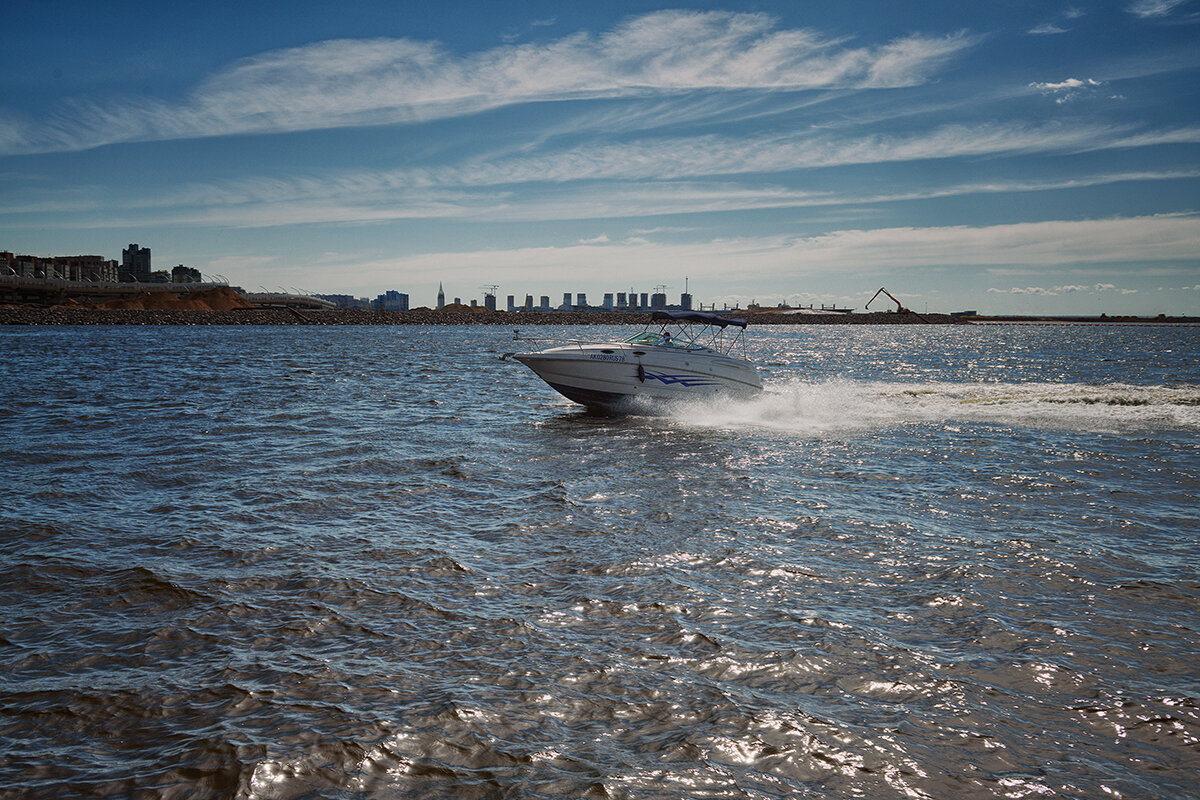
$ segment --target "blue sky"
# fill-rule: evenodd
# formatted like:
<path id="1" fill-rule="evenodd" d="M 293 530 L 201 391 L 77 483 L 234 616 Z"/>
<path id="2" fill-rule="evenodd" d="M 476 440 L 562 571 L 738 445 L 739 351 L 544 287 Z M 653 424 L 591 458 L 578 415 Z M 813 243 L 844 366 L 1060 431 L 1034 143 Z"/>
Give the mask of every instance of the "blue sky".
<path id="1" fill-rule="evenodd" d="M 40 255 L 98 254 L 113 258 L 131 241 L 152 248 L 157 269 L 182 263 L 250 290 L 279 288 L 373 296 L 390 288 L 411 294 L 413 305 L 432 305 L 440 281 L 449 295 L 476 299 L 491 284 L 501 297 L 585 292 L 597 304 L 604 292 L 690 289 L 699 303 L 835 303 L 860 308 L 882 285 L 916 310 L 998 313 L 1200 314 L 1200 0 L 1122 0 L 1118 2 L 706 2 L 675 6 L 636 2 L 240 3 L 59 2 L 8 3 L 0 15 L 8 49 L 0 76 L 0 249 Z"/>

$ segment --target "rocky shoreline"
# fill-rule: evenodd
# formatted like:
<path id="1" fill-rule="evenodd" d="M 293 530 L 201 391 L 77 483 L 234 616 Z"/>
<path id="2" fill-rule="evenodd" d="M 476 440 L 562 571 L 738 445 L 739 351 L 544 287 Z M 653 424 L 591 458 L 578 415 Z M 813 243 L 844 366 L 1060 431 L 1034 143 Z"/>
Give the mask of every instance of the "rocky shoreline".
<path id="1" fill-rule="evenodd" d="M 646 324 L 651 320 L 648 313 L 612 312 L 530 312 L 442 311 L 421 309 L 405 312 L 276 308 L 247 308 L 226 310 L 172 309 L 121 309 L 78 306 L 22 306 L 0 306 L 0 325 L 147 325 L 170 326 L 197 325 L 497 325 L 504 326 Z M 1068 324 L 1091 323 L 1200 325 L 1200 317 L 1108 317 L 1072 318 L 1034 317 L 966 317 L 932 313 L 794 314 L 729 312 L 729 316 L 745 319 L 752 325 L 850 325 L 969 324 L 980 321 L 1020 324 Z"/>
<path id="2" fill-rule="evenodd" d="M 609 312 L 477 312 L 418 310 L 403 312 L 346 310 L 304 310 L 285 308 L 257 308 L 226 310 L 164 309 L 114 309 L 60 306 L 11 306 L 0 308 L 0 325 L 500 325 L 504 326 L 644 324 L 650 321 L 649 313 Z M 730 313 L 753 324 L 967 324 L 963 318 L 946 315 L 904 313 L 792 315 Z"/>

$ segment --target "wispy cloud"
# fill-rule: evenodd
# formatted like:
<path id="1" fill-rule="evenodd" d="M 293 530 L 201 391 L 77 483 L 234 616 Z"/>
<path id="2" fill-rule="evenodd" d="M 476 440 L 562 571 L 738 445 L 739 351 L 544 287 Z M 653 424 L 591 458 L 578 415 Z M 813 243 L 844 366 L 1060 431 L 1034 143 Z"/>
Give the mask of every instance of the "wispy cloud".
<path id="1" fill-rule="evenodd" d="M 335 40 L 265 53 L 236 63 L 200 84 L 185 101 L 177 103 L 128 98 L 106 104 L 80 101 L 37 128 L 0 127 L 0 145 L 9 153 L 84 149 L 108 143 L 405 123 L 463 115 L 512 104 L 540 101 L 651 95 L 708 90 L 785 90 L 891 88 L 918 85 L 977 40 L 962 33 L 945 36 L 910 35 L 876 46 L 853 46 L 806 29 L 779 29 L 768 15 L 721 12 L 661 11 L 633 18 L 602 34 L 577 33 L 545 44 L 509 45 L 465 56 L 450 53 L 435 43 L 403 39 Z"/>
<path id="2" fill-rule="evenodd" d="M 1066 33 L 1071 30 L 1054 21 L 1049 21 L 1036 26 L 1027 32 L 1032 35 L 1054 35 Z M 1074 20 L 1082 18 L 1086 15 L 1085 11 L 1077 7 L 1068 7 L 1057 15 L 1058 18 L 1064 20 Z"/>
<path id="3" fill-rule="evenodd" d="M 1102 149 L 1118 142 L 1134 142 L 1134 130 L 1089 124 L 1070 126 L 1053 125 L 1037 126 L 988 124 L 975 126 L 949 125 L 916 134 L 859 136 L 812 134 L 760 137 L 728 137 L 718 136 L 682 137 L 616 144 L 591 143 L 563 151 L 529 154 L 445 167 L 392 173 L 392 181 L 412 185 L 453 186 L 493 186 L 531 182 L 560 182 L 582 180 L 606 180 L 685 179 L 713 175 L 770 174 L 812 168 L 1017 153 L 1045 153 Z M 1154 142 L 1154 134 L 1144 134 L 1146 143 Z"/>
<path id="4" fill-rule="evenodd" d="M 1110 146 L 1118 148 L 1151 146 L 1167 144 L 1189 144 L 1200 143 L 1200 127 L 1191 127 L 1134 133 L 1115 138 Z"/>
<path id="5" fill-rule="evenodd" d="M 458 272 L 467 277 L 483 269 L 496 282 L 509 286 L 547 286 L 546 274 L 553 274 L 570 284 L 582 276 L 603 274 L 612 286 L 641 281 L 648 274 L 688 274 L 695 280 L 728 282 L 731 263 L 749 280 L 761 280 L 778 287 L 807 275 L 896 274 L 906 269 L 976 271 L 1015 265 L 1052 274 L 1066 266 L 1075 271 L 1107 266 L 1192 259 L 1200 246 L 1200 217 L 1193 215 L 1158 216 L 1078 221 L 1055 221 L 976 227 L 891 228 L 843 230 L 816 237 L 770 237 L 719 239 L 681 244 L 665 244 L 636 239 L 539 247 L 417 254 L 349 265 L 365 284 L 439 273 L 451 281 Z M 1122 292 L 1114 285 L 1081 284 L 1077 291 Z M 1066 284 L 1052 284 L 1056 291 L 1067 292 Z"/>
<path id="6" fill-rule="evenodd" d="M 889 203 L 973 195 L 1033 192 L 1072 189 L 1122 182 L 1195 179 L 1200 172 L 1114 173 L 1074 179 L 953 184 L 873 195 L 801 191 L 778 185 L 704 181 L 586 183 L 549 193 L 418 191 L 387 190 L 367 176 L 326 184 L 312 182 L 300 187 L 281 184 L 247 184 L 156 198 L 156 202 L 118 212 L 98 206 L 74 210 L 82 216 L 56 215 L 63 225 L 90 227 L 177 225 L 238 228 L 271 227 L 313 224 L 356 224 L 418 219 L 499 222 L 661 217 L 672 215 L 791 208 L 848 207 L 850 216 L 862 219 L 866 208 Z M 696 231 L 693 226 L 631 230 L 631 235 Z M 0 209 L 19 227 L 25 208 Z"/>
<path id="7" fill-rule="evenodd" d="M 1152 260 L 1191 259 L 1189 248 L 1200 246 L 1200 215 L 1162 215 L 1146 217 L 1075 221 L 1051 221 L 977 227 L 965 226 L 842 231 L 797 242 L 797 248 L 810 258 L 833 256 L 843 262 L 885 267 L 953 265 L 968 266 L 1018 265 L 1051 266 L 1082 264 L 1134 263 Z"/>
<path id="8" fill-rule="evenodd" d="M 34 204 L 28 196 L 0 211 L 17 226 L 40 207 L 61 209 L 73 225 L 120 224 L 117 214 L 160 224 L 249 227 L 328 223 L 336 224 L 407 219 L 460 219 L 498 221 L 589 219 L 840 205 L 862 209 L 867 205 L 955 196 L 1076 189 L 1113 183 L 1195 179 L 1197 170 L 1154 170 L 1096 173 L 1068 178 L 1014 179 L 907 187 L 880 194 L 847 193 L 829 189 L 795 187 L 797 171 L 809 168 L 954 157 L 1089 151 L 1177 142 L 1200 142 L 1200 129 L 1140 132 L 1090 125 L 949 127 L 904 137 L 859 137 L 796 136 L 754 139 L 695 137 L 570 148 L 559 152 L 513 154 L 505 158 L 434 168 L 350 172 L 289 178 L 253 178 L 193 185 L 137 199 L 118 211 L 114 203 L 99 204 L 93 194 L 49 194 Z"/>
<path id="9" fill-rule="evenodd" d="M 1048 287 L 1034 287 L 988 288 L 987 293 L 1042 296 L 1050 297 L 1074 294 L 1085 294 L 1096 295 L 1108 293 L 1113 293 L 1125 295 L 1137 294 L 1139 290 L 1135 289 L 1119 288 L 1115 285 L 1110 283 L 1098 283 L 1090 285 L 1063 285 Z"/>
<path id="10" fill-rule="evenodd" d="M 1142 18 L 1160 18 L 1170 16 L 1176 8 L 1185 4 L 1189 0 L 1136 0 L 1125 7 L 1128 12 Z"/>

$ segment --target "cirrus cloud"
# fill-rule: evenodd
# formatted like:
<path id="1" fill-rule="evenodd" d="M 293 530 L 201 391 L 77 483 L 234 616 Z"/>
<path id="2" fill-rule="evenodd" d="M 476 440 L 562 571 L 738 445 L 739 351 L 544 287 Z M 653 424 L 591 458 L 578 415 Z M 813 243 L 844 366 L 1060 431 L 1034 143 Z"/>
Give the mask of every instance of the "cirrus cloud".
<path id="1" fill-rule="evenodd" d="M 810 275 L 896 274 L 897 270 L 934 268 L 950 272 L 983 271 L 999 275 L 1011 264 L 1050 275 L 1067 267 L 1075 270 L 1136 261 L 1174 262 L 1192 260 L 1200 248 L 1200 217 L 1193 215 L 1164 215 L 1147 217 L 1073 221 L 1067 220 L 974 227 L 969 226 L 851 229 L 810 237 L 776 236 L 716 239 L 672 245 L 635 238 L 614 242 L 605 237 L 566 245 L 414 254 L 352 266 L 366 275 L 420 275 L 435 271 L 447 272 L 484 270 L 506 286 L 536 280 L 550 270 L 564 278 L 601 274 L 615 284 L 641 280 L 645 275 L 677 272 L 714 281 L 728 277 L 729 264 L 737 264 L 740 272 L 768 280 Z M 1099 283 L 992 290 L 1009 294 L 1130 293 L 1135 290 Z"/>
<path id="2" fill-rule="evenodd" d="M 1137 289 L 1120 288 L 1110 283 L 1098 283 L 1091 285 L 1064 285 L 1049 287 L 1014 287 L 1006 289 L 1000 288 L 987 288 L 988 293 L 1041 296 L 1052 297 L 1068 294 L 1091 294 L 1114 293 L 1126 295 L 1139 293 Z"/>
<path id="3" fill-rule="evenodd" d="M 808 29 L 778 29 L 774 18 L 758 13 L 660 11 L 633 18 L 600 35 L 578 33 L 545 43 L 503 46 L 467 55 L 455 55 L 434 42 L 405 39 L 333 40 L 269 52 L 237 62 L 201 83 L 184 101 L 168 102 L 131 98 L 110 102 L 77 102 L 44 123 L 7 124 L 0 129 L 0 152 L 19 153 L 79 150 L 117 142 L 144 141 L 409 123 L 465 115 L 518 103 L 668 94 L 708 90 L 794 91 L 820 89 L 887 89 L 923 84 L 947 61 L 977 41 L 964 33 L 936 36 L 913 34 L 877 45 L 855 46 Z"/>
<path id="4" fill-rule="evenodd" d="M 1161 18 L 1171 15 L 1176 8 L 1184 4 L 1188 0 L 1137 0 L 1127 6 L 1126 10 L 1133 15 L 1143 18 Z"/>

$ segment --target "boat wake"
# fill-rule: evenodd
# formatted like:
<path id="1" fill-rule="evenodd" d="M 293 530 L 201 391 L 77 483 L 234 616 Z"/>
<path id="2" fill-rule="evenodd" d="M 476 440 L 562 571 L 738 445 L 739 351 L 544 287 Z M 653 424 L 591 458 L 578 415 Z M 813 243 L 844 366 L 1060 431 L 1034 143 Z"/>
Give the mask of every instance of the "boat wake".
<path id="1" fill-rule="evenodd" d="M 937 383 L 906 384 L 844 380 L 807 382 L 797 380 L 769 386 L 763 394 L 747 401 L 734 399 L 675 405 L 669 414 L 676 422 L 699 427 L 758 427 L 783 431 L 821 434 L 894 427 L 899 425 L 982 423 L 1019 427 L 1114 432 L 1149 430 L 1200 431 L 1200 387 L 1071 384 Z"/>

